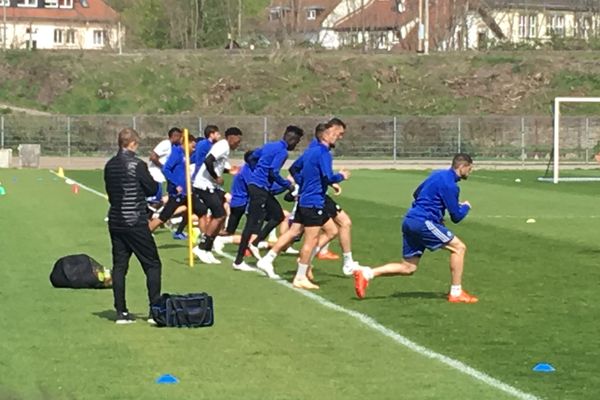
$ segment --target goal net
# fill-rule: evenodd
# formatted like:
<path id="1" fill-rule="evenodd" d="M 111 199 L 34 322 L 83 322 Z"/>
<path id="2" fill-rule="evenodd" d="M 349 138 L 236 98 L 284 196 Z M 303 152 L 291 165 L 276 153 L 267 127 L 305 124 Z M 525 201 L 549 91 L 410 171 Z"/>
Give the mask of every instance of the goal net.
<path id="1" fill-rule="evenodd" d="M 568 117 L 561 117 L 561 107 L 567 103 L 577 103 L 582 104 L 596 103 L 600 104 L 600 97 L 558 97 L 554 99 L 553 112 L 553 146 L 545 176 L 538 178 L 539 181 L 556 183 L 563 182 L 589 182 L 600 181 L 600 172 L 583 170 L 576 167 L 584 167 L 597 152 L 590 140 L 592 136 L 589 118 L 577 118 L 576 124 L 568 123 Z M 565 173 L 566 167 L 569 163 L 577 169 Z M 569 157 L 578 159 L 579 163 L 568 162 Z M 596 112 L 600 115 L 600 105 Z"/>

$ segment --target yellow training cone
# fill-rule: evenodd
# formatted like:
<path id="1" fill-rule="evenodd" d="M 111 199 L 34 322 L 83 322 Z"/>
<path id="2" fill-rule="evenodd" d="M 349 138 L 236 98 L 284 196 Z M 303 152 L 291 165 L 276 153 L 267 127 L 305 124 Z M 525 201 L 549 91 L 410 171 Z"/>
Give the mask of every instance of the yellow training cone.
<path id="1" fill-rule="evenodd" d="M 61 178 L 64 178 L 65 177 L 63 168 L 61 167 L 58 168 L 57 176 Z"/>

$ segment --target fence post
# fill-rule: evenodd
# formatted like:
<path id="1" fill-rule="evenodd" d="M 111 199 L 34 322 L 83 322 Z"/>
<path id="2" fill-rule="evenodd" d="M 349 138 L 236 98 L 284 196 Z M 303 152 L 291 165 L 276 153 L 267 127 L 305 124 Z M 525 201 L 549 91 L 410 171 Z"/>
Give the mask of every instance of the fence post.
<path id="1" fill-rule="evenodd" d="M 69 167 L 71 164 L 71 120 L 70 116 L 67 116 L 67 144 L 68 162 Z"/>
<path id="2" fill-rule="evenodd" d="M 521 117 L 521 163 L 523 168 L 525 164 L 526 153 L 525 155 L 525 121 L 524 117 Z"/>
<path id="3" fill-rule="evenodd" d="M 397 118 L 398 117 L 394 116 L 393 123 L 393 161 L 396 162 L 397 160 Z"/>
<path id="4" fill-rule="evenodd" d="M 3 150 L 4 148 L 5 131 L 4 126 L 4 116 L 0 116 L 0 145 Z"/>
<path id="5" fill-rule="evenodd" d="M 588 164 L 589 162 L 589 117 L 586 117 L 585 122 L 585 144 L 586 142 L 585 155 L 586 158 L 585 163 Z"/>
<path id="6" fill-rule="evenodd" d="M 461 153 L 461 117 L 458 117 L 458 141 L 457 139 L 458 145 L 458 153 Z"/>
<path id="7" fill-rule="evenodd" d="M 135 114 L 132 118 L 132 128 L 135 130 L 137 130 L 136 118 Z"/>
<path id="8" fill-rule="evenodd" d="M 265 115 L 264 119 L 263 144 L 266 144 L 268 140 L 268 121 L 266 116 Z"/>
<path id="9" fill-rule="evenodd" d="M 202 130 L 203 132 L 203 122 L 202 117 L 198 117 L 198 137 L 203 137 Z"/>

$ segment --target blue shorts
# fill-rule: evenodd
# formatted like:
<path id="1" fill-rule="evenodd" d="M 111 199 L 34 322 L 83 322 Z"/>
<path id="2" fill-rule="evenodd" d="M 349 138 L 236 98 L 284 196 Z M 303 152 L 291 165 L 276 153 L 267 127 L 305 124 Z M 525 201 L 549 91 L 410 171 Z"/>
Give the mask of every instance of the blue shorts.
<path id="1" fill-rule="evenodd" d="M 454 234 L 447 228 L 443 225 L 427 220 L 423 220 L 411 218 L 405 218 L 402 225 L 403 241 L 403 257 L 408 258 L 422 255 L 425 249 L 433 251 L 438 249 L 448 243 L 454 238 Z"/>

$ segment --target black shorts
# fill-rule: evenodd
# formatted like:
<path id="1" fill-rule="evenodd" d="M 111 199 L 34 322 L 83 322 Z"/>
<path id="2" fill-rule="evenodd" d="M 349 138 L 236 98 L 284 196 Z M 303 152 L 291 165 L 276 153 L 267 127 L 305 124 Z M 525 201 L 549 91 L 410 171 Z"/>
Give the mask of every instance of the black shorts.
<path id="1" fill-rule="evenodd" d="M 199 189 L 195 188 L 194 192 L 198 197 L 206 206 L 211 212 L 213 218 L 220 218 L 225 217 L 226 214 L 224 206 L 225 198 L 225 192 L 219 189 Z"/>
<path id="2" fill-rule="evenodd" d="M 231 235 L 235 234 L 241 220 L 246 211 L 246 205 L 242 206 L 236 207 L 231 207 L 231 211 L 229 217 L 226 229 L 226 232 Z"/>
<path id="3" fill-rule="evenodd" d="M 332 219 L 335 218 L 342 209 L 329 195 L 326 195 L 325 198 L 324 210 Z"/>
<path id="4" fill-rule="evenodd" d="M 274 220 L 283 221 L 284 215 L 282 208 L 278 201 L 273 194 L 266 190 L 253 185 L 249 185 L 248 190 L 250 199 L 249 203 L 248 212 L 254 218 L 258 219 L 261 223 L 267 220 Z"/>
<path id="5" fill-rule="evenodd" d="M 294 223 L 299 223 L 306 227 L 320 227 L 324 225 L 331 218 L 324 209 L 304 207 L 298 206 L 294 218 Z"/>
<path id="6" fill-rule="evenodd" d="M 181 206 L 187 206 L 187 200 L 186 196 L 182 195 L 178 195 L 176 196 L 169 196 L 168 202 L 164 205 L 163 209 L 158 217 L 160 221 L 165 222 L 172 217 L 177 209 Z M 196 195 L 192 195 L 192 212 L 197 215 L 206 215 L 207 209 L 205 205 Z"/>

